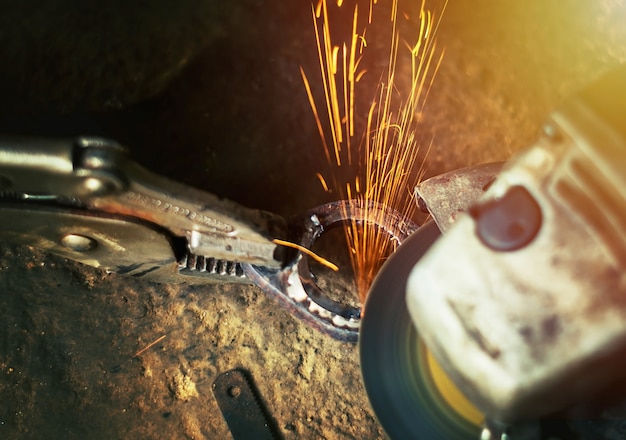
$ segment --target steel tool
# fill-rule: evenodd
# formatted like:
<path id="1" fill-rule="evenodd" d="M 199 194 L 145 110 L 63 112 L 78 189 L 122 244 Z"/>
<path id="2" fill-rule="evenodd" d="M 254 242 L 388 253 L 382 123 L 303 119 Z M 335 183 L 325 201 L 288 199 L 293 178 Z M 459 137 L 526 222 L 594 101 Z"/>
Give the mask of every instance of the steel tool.
<path id="1" fill-rule="evenodd" d="M 19 244 L 30 245 L 73 260 L 111 272 L 163 283 L 205 283 L 226 282 L 256 284 L 292 313 L 310 325 L 340 340 L 356 341 L 360 322 L 360 310 L 332 299 L 318 288 L 309 268 L 307 254 L 276 245 L 272 239 L 284 239 L 308 248 L 327 230 L 346 221 L 370 222 L 369 218 L 385 218 L 385 225 L 379 225 L 400 243 L 417 228 L 415 224 L 382 206 L 369 205 L 356 201 L 341 201 L 321 206 L 289 221 L 272 213 L 247 208 L 211 194 L 156 175 L 134 162 L 123 147 L 106 139 L 83 137 L 72 139 L 33 139 L 2 137 L 0 143 L 0 238 Z"/>

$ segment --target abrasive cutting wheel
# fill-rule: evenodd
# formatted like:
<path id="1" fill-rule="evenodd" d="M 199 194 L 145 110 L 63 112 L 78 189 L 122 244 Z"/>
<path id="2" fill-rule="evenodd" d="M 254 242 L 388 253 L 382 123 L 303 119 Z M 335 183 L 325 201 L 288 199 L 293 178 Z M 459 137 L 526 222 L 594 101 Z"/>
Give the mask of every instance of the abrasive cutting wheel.
<path id="1" fill-rule="evenodd" d="M 461 393 L 444 373 L 419 337 L 418 332 L 413 325 L 407 310 L 405 295 L 406 284 L 410 271 L 441 234 L 434 222 L 429 222 L 403 242 L 384 264 L 371 287 L 365 306 L 359 337 L 361 372 L 369 399 L 377 417 L 388 436 L 394 439 L 457 440 L 475 440 L 480 438 L 483 416 Z"/>

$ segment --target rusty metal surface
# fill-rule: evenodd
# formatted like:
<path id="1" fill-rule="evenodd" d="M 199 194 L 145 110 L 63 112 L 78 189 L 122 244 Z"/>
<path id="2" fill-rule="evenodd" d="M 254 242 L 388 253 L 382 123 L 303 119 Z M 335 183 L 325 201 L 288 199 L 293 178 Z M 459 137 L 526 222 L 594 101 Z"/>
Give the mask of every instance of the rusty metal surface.
<path id="1" fill-rule="evenodd" d="M 471 206 L 478 201 L 487 187 L 493 180 L 502 167 L 502 163 L 491 163 L 468 167 L 431 177 L 417 185 L 415 192 L 418 203 L 426 208 L 441 231 L 445 231 L 454 224 L 459 214 L 466 211 Z"/>

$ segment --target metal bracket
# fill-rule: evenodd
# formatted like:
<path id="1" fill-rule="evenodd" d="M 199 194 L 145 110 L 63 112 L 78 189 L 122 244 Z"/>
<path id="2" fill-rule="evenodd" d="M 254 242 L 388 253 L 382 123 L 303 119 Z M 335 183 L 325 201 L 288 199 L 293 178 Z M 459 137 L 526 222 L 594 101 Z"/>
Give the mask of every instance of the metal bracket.
<path id="1" fill-rule="evenodd" d="M 276 440 L 280 438 L 276 428 L 270 421 L 267 413 L 259 401 L 257 394 L 243 371 L 236 369 L 220 374 L 213 383 L 213 393 L 230 430 L 234 440 Z"/>

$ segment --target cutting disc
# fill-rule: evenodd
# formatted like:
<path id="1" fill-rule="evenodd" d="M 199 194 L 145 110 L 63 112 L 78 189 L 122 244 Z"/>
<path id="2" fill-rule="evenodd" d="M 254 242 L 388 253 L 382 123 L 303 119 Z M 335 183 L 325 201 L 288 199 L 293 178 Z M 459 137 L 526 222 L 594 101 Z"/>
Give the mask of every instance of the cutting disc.
<path id="1" fill-rule="evenodd" d="M 453 440 L 458 439 L 476 440 L 480 438 L 482 416 L 449 381 L 421 340 L 409 316 L 405 300 L 405 291 L 409 272 L 441 234 L 434 222 L 429 222 L 413 234 L 393 253 L 380 270 L 370 290 L 364 309 L 359 338 L 361 371 L 367 393 L 376 416 L 389 437 L 395 439 Z"/>

